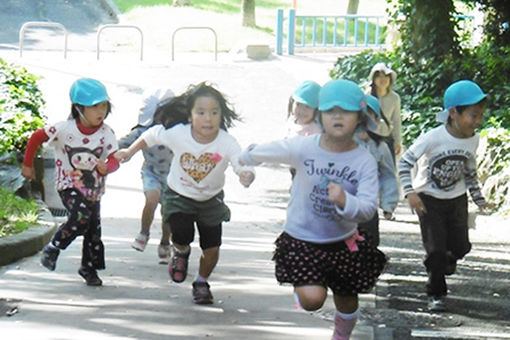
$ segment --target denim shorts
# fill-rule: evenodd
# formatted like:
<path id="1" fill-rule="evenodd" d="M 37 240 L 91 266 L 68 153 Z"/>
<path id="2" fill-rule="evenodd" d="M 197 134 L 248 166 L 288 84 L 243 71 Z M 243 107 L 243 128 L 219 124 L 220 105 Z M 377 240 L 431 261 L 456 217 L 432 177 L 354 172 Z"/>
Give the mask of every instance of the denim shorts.
<path id="1" fill-rule="evenodd" d="M 145 166 L 141 171 L 141 175 L 143 183 L 143 192 L 157 190 L 160 194 L 167 185 L 166 180 L 168 175 L 159 175 L 155 173 Z"/>

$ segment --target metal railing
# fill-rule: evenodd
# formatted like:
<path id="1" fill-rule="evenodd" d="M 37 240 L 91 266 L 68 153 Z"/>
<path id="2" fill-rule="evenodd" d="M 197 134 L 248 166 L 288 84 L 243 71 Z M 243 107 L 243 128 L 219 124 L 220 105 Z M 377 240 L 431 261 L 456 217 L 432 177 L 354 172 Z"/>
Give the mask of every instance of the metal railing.
<path id="1" fill-rule="evenodd" d="M 385 45 L 381 40 L 381 26 L 385 16 L 351 15 L 340 15 L 336 16 L 328 15 L 296 15 L 295 9 L 289 9 L 288 15 L 287 50 L 289 55 L 294 55 L 294 47 L 379 47 Z M 281 55 L 283 51 L 284 19 L 283 9 L 278 9 L 277 13 L 276 52 Z"/>
<path id="2" fill-rule="evenodd" d="M 206 26 L 185 26 L 175 29 L 172 35 L 171 44 L 171 57 L 173 62 L 174 60 L 174 44 L 175 36 L 178 31 L 185 30 L 207 30 L 213 33 L 214 37 L 214 45 L 215 57 L 215 61 L 217 61 L 218 41 L 216 32 L 213 28 Z"/>
<path id="3" fill-rule="evenodd" d="M 68 57 L 67 56 L 68 38 L 68 32 L 64 25 L 54 22 L 48 22 L 30 21 L 32 22 L 27 22 L 23 24 L 19 32 L 19 48 L 20 58 L 23 54 L 24 40 L 25 31 L 29 28 L 37 27 L 56 28 L 61 29 L 64 33 L 64 58 Z"/>
<path id="4" fill-rule="evenodd" d="M 96 54 L 97 60 L 99 60 L 100 54 L 100 36 L 102 32 L 106 29 L 114 28 L 117 29 L 126 29 L 124 28 L 130 29 L 134 29 L 139 32 L 140 36 L 140 60 L 143 60 L 144 44 L 144 36 L 142 31 L 138 26 L 132 25 L 127 25 L 109 24 L 105 24 L 107 25 L 102 25 L 99 29 L 97 33 L 97 43 Z"/>

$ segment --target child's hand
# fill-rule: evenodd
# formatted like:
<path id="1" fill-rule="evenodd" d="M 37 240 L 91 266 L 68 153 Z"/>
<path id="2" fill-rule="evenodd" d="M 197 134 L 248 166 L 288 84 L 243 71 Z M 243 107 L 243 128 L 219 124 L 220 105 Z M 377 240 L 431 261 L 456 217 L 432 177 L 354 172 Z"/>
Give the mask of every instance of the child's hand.
<path id="1" fill-rule="evenodd" d="M 121 149 L 116 152 L 115 151 L 114 157 L 121 163 L 128 162 L 131 157 L 131 156 L 128 151 L 128 149 Z"/>
<path id="2" fill-rule="evenodd" d="M 104 176 L 107 174 L 108 168 L 107 170 L 107 165 L 105 161 L 106 160 L 100 159 L 97 160 L 96 170 L 103 176 Z"/>
<path id="3" fill-rule="evenodd" d="M 21 172 L 23 177 L 24 177 L 27 179 L 35 179 L 35 171 L 33 167 L 23 166 Z"/>
<path id="4" fill-rule="evenodd" d="M 249 171 L 242 171 L 241 173 L 240 171 L 239 178 L 240 182 L 244 187 L 248 188 L 253 181 L 254 181 L 255 177 L 254 173 L 253 173 Z"/>
<path id="5" fill-rule="evenodd" d="M 338 206 L 338 207 L 343 208 L 345 207 L 346 199 L 346 195 L 344 190 L 342 186 L 336 183 L 332 182 L 330 182 L 327 187 L 328 191 L 328 199 L 333 203 Z"/>
<path id="6" fill-rule="evenodd" d="M 413 213 L 417 213 L 420 216 L 424 216 L 427 212 L 427 211 L 422 201 L 416 193 L 411 193 L 407 195 L 408 202 L 411 209 Z"/>

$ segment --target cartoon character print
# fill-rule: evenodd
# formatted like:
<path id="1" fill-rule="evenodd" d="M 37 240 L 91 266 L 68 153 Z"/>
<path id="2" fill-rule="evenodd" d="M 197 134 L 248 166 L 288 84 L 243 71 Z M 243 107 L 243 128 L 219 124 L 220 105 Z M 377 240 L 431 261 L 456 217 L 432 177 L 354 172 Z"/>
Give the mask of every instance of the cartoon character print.
<path id="1" fill-rule="evenodd" d="M 83 184 L 77 187 L 84 187 L 90 189 L 94 189 L 96 186 L 95 167 L 96 169 L 97 162 L 103 151 L 103 147 L 98 147 L 93 150 L 83 147 L 77 147 L 73 148 L 65 144 L 65 150 L 68 156 L 69 162 L 73 169 L 70 175 L 75 184 Z"/>
<path id="2" fill-rule="evenodd" d="M 197 158 L 193 155 L 189 153 L 183 153 L 180 158 L 180 164 L 182 168 L 196 183 L 200 183 L 215 167 L 217 163 L 221 161 L 222 157 L 218 154 L 206 153 L 202 154 Z"/>
<path id="3" fill-rule="evenodd" d="M 431 179 L 439 189 L 447 191 L 453 190 L 457 182 L 459 182 L 463 175 L 465 164 L 467 160 L 465 156 L 459 155 L 454 155 L 452 156 L 444 157 L 440 158 L 433 162 L 430 166 L 430 177 Z"/>

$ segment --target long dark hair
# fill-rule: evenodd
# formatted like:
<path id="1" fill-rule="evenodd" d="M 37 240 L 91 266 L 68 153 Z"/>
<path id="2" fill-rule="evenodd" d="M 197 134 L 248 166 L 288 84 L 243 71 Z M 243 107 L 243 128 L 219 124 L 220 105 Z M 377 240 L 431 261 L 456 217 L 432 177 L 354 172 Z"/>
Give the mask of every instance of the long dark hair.
<path id="1" fill-rule="evenodd" d="M 218 103 L 220 107 L 221 111 L 221 117 L 220 128 L 226 131 L 228 127 L 229 128 L 233 126 L 235 120 L 240 121 L 242 120 L 234 110 L 231 104 L 227 100 L 224 95 L 215 88 L 210 84 L 206 82 L 202 82 L 196 85 L 191 85 L 188 89 L 183 95 L 186 102 L 186 108 L 189 120 L 191 117 L 191 111 L 195 104 L 196 99 L 199 97 L 211 97 L 215 99 Z"/>
<path id="2" fill-rule="evenodd" d="M 153 124 L 162 124 L 165 128 L 169 128 L 177 124 L 182 123 L 187 123 L 189 119 L 186 103 L 186 95 L 180 95 L 163 101 L 158 104 L 155 111 L 153 119 Z"/>

